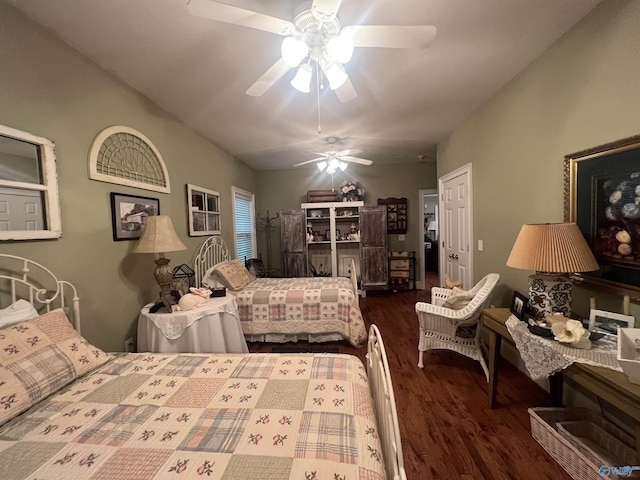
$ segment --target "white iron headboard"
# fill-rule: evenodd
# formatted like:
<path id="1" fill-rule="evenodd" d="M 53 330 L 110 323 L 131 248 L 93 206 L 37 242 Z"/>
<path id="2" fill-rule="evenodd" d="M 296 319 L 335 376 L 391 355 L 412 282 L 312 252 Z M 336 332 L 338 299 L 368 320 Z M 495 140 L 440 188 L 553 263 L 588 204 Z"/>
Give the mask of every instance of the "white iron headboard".
<path id="1" fill-rule="evenodd" d="M 229 251 L 222 237 L 218 236 L 211 236 L 201 246 L 194 261 L 195 280 L 198 287 L 200 287 L 205 272 L 211 267 L 223 261 L 229 260 Z"/>
<path id="2" fill-rule="evenodd" d="M 58 279 L 49 269 L 38 263 L 23 257 L 5 254 L 0 254 L 0 308 L 4 308 L 19 299 L 23 299 L 30 302 L 38 311 L 43 313 L 62 307 L 76 330 L 80 333 L 80 306 L 76 288 L 71 283 Z"/>

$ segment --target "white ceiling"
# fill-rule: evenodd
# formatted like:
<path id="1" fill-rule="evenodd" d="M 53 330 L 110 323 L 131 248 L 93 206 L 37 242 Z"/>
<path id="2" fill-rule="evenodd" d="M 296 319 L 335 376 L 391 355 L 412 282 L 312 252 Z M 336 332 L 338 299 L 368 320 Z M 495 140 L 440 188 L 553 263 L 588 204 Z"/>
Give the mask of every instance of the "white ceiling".
<path id="1" fill-rule="evenodd" d="M 261 97 L 251 97 L 244 93 L 279 57 L 282 37 L 270 33 L 191 16 L 184 0 L 6 0 L 15 7 L 209 139 L 256 169 L 282 169 L 318 156 L 313 153 L 327 151 L 327 137 L 338 137 L 337 149 L 361 148 L 363 157 L 378 163 L 413 163 L 422 155 L 433 161 L 436 144 L 447 136 L 456 126 L 591 10 L 599 0 L 343 0 L 338 16 L 342 25 L 432 25 L 438 28 L 435 43 L 425 50 L 358 48 L 345 68 L 358 94 L 355 100 L 342 104 L 328 88 L 320 95 L 320 123 L 323 131 L 318 134 L 318 108 L 315 93 L 301 94 L 288 84 L 296 70 L 291 70 Z M 301 1 L 292 0 L 224 0 L 230 4 L 292 21 Z"/>

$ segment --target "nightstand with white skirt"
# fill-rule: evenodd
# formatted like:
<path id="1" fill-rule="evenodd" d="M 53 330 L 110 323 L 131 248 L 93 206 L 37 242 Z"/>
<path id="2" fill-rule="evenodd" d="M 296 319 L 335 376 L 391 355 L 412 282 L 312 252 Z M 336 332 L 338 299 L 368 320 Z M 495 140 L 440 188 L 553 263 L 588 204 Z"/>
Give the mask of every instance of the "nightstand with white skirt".
<path id="1" fill-rule="evenodd" d="M 149 311 L 153 304 L 148 304 L 141 310 L 138 321 L 138 352 L 178 353 L 248 353 L 248 349 L 240 323 L 235 296 L 227 295 L 223 297 L 209 298 L 206 305 L 187 311 L 175 311 L 171 313 L 150 313 Z"/>

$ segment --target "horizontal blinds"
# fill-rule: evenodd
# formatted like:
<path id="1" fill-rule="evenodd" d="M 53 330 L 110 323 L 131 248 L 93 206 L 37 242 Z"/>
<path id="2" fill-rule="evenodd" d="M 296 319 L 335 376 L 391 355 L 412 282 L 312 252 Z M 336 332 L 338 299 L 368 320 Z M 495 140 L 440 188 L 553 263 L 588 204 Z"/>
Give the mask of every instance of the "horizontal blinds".
<path id="1" fill-rule="evenodd" d="M 255 237 L 254 212 L 253 197 L 238 191 L 234 192 L 236 243 L 237 258 L 243 262 L 247 259 L 256 258 L 255 245 Z"/>

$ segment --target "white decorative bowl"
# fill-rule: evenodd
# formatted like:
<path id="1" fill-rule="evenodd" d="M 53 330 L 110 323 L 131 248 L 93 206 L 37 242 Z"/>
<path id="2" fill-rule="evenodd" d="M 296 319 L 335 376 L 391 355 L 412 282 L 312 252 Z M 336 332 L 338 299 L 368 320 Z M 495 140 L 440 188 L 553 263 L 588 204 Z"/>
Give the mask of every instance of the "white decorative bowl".
<path id="1" fill-rule="evenodd" d="M 640 385 L 640 328 L 618 328 L 618 351 L 617 358 L 621 367 L 631 383 Z"/>

